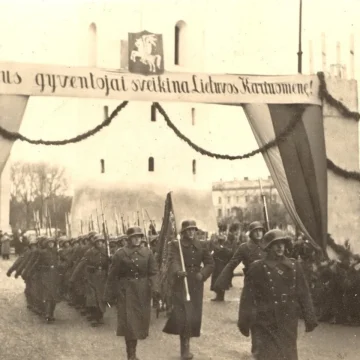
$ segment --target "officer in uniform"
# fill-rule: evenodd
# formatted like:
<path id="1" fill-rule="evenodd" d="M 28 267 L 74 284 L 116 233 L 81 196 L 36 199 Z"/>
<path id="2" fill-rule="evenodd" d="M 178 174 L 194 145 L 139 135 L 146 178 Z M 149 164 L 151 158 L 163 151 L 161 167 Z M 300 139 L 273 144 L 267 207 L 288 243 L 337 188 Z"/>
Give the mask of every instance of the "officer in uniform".
<path id="1" fill-rule="evenodd" d="M 227 290 L 230 281 L 233 275 L 233 272 L 238 265 L 242 262 L 244 266 L 244 275 L 246 275 L 247 270 L 251 263 L 256 260 L 263 258 L 265 254 L 263 250 L 260 246 L 260 242 L 263 237 L 265 229 L 259 221 L 253 221 L 249 226 L 249 241 L 240 245 L 231 259 L 227 264 L 217 279 L 214 285 L 214 289 L 217 291 L 221 291 Z"/>
<path id="2" fill-rule="evenodd" d="M 111 304 L 117 304 L 117 336 L 121 336 L 125 337 L 128 360 L 138 360 L 136 355 L 137 341 L 144 339 L 148 336 L 149 332 L 151 311 L 151 301 L 152 295 L 158 295 L 158 269 L 153 255 L 150 249 L 146 247 L 140 247 L 144 234 L 139 226 L 131 227 L 127 230 L 127 245 L 123 248 L 118 250 L 113 257 L 105 289 L 105 301 Z"/>
<path id="3" fill-rule="evenodd" d="M 202 246 L 199 240 L 196 239 L 195 234 L 197 230 L 196 222 L 192 220 L 184 220 L 181 226 L 181 241 L 171 241 L 169 252 L 169 274 L 173 278 L 172 289 L 172 310 L 169 318 L 163 330 L 165 333 L 180 336 L 181 359 L 192 359 L 193 355 L 190 351 L 190 337 L 200 337 L 202 317 L 202 313 L 204 282 L 209 278 L 214 268 L 214 263 L 208 249 Z M 190 296 L 191 308 L 191 316 L 186 316 L 186 296 L 184 282 L 184 277 L 188 278 L 187 279 Z M 180 250 L 179 246 L 181 246 L 183 254 L 185 266 L 185 271 L 183 271 L 180 255 Z"/>
<path id="4" fill-rule="evenodd" d="M 240 302 L 238 325 L 240 332 L 245 336 L 249 336 L 250 330 L 256 350 L 253 354 L 256 360 L 297 360 L 297 342 L 298 314 L 299 304 L 305 323 L 306 333 L 311 331 L 318 325 L 310 294 L 309 288 L 300 262 L 285 256 L 285 248 L 291 241 L 282 230 L 274 229 L 266 233 L 262 241 L 262 246 L 266 253 L 265 258 L 252 263 L 245 278 L 245 283 Z"/>

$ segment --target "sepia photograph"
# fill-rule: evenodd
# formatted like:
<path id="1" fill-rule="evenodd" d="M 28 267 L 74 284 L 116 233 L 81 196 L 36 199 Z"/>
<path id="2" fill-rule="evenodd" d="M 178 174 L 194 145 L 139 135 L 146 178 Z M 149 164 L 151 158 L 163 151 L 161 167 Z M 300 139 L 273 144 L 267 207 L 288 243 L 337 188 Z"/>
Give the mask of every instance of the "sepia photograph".
<path id="1" fill-rule="evenodd" d="M 358 88 L 357 78 L 360 73 L 356 50 L 360 32 L 360 0 L 0 0 L 0 360 L 360 360 L 360 168 Z"/>

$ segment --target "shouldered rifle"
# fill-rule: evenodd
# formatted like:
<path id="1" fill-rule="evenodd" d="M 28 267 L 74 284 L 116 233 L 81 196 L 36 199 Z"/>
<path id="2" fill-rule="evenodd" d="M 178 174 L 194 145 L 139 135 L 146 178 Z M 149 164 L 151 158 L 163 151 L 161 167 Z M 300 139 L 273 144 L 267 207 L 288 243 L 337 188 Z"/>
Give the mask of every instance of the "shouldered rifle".
<path id="1" fill-rule="evenodd" d="M 125 217 L 121 216 L 122 228 L 123 234 L 126 234 L 126 228 L 124 220 L 124 218 Z"/>
<path id="2" fill-rule="evenodd" d="M 116 226 L 116 235 L 119 236 L 120 234 L 119 224 L 118 217 L 115 209 L 114 211 L 115 220 Z"/>
<path id="3" fill-rule="evenodd" d="M 261 194 L 263 204 L 264 220 L 265 218 L 266 228 L 267 228 L 266 231 L 269 231 L 270 229 L 269 219 L 267 205 L 266 199 L 266 195 L 264 194 L 261 182 L 261 179 L 259 179 L 260 192 Z"/>
<path id="4" fill-rule="evenodd" d="M 106 248 L 107 254 L 109 258 L 111 257 L 110 250 L 109 242 L 109 238 L 107 230 L 106 222 L 103 209 L 103 204 L 101 199 L 100 204 L 101 202 L 101 207 L 102 225 L 103 233 L 104 235 Z"/>

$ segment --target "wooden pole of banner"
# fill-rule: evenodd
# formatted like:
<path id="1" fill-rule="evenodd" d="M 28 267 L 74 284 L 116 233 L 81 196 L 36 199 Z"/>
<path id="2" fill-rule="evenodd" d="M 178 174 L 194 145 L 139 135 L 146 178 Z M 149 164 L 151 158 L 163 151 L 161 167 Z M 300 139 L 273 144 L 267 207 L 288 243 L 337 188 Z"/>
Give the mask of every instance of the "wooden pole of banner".
<path id="1" fill-rule="evenodd" d="M 302 72 L 302 53 L 303 55 L 302 48 L 302 0 L 300 0 L 299 17 L 299 39 L 298 46 L 299 44 L 298 55 L 298 73 L 301 74 Z"/>

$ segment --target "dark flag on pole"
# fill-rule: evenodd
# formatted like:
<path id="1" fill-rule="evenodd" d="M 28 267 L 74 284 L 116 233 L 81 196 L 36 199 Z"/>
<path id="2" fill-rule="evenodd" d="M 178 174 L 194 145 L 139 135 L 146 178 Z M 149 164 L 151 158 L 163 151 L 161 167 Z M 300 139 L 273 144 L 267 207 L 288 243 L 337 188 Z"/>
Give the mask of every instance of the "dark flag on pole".
<path id="1" fill-rule="evenodd" d="M 128 54 L 129 60 L 128 64 L 129 72 L 144 75 L 160 75 L 164 73 L 164 62 L 163 39 L 161 34 L 156 34 L 145 31 L 137 33 L 128 33 Z"/>

